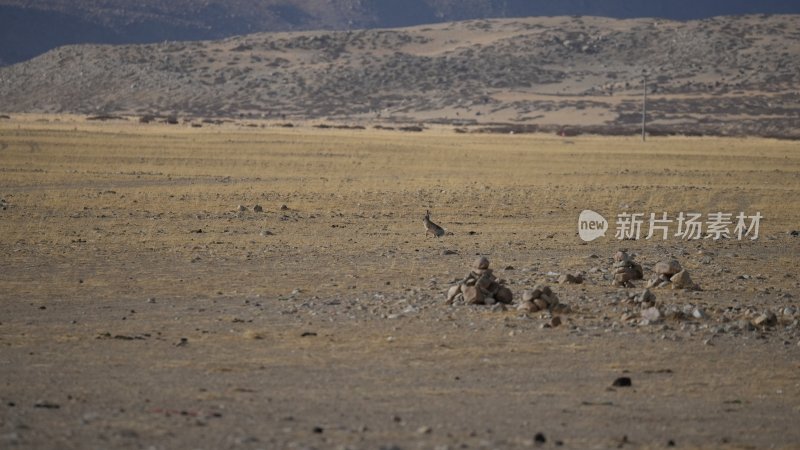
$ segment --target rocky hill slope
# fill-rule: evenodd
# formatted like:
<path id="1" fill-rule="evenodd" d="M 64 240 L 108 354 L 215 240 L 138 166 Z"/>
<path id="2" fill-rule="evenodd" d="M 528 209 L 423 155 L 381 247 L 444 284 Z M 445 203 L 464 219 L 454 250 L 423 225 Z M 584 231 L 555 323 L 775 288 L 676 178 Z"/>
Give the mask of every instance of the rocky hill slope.
<path id="1" fill-rule="evenodd" d="M 800 113 L 800 16 L 739 16 L 684 22 L 644 19 L 622 20 L 582 17 L 564 17 L 468 21 L 403 29 L 327 32 L 262 33 L 215 41 L 114 46 L 90 45 L 63 47 L 24 63 L 0 69 L 0 105 L 8 112 L 73 112 L 89 114 L 170 114 L 198 117 L 248 117 L 369 123 L 450 123 L 459 126 L 496 127 L 501 123 L 518 130 L 557 129 L 566 126 L 604 132 L 630 132 L 639 126 L 643 71 L 648 74 L 649 116 L 653 132 L 797 136 Z"/>
<path id="2" fill-rule="evenodd" d="M 199 40 L 216 39 L 257 32 L 358 29 L 398 27 L 472 19 L 583 15 L 621 18 L 652 17 L 676 20 L 698 19 L 724 15 L 759 14 L 800 14 L 800 4 L 794 0 L 729 0 L 722 2 L 715 0 L 609 0 L 589 2 L 582 0 L 394 0 L 137 0 L 0 0 L 0 66 L 25 60 L 62 45 L 82 43 L 143 43 L 167 40 Z"/>

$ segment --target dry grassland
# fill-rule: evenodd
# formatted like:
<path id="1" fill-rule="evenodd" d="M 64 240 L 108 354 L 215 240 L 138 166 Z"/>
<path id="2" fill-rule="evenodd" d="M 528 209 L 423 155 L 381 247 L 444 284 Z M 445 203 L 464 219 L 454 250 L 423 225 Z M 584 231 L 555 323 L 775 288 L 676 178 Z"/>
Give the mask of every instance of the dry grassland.
<path id="1" fill-rule="evenodd" d="M 669 138 L 650 139 L 584 137 L 567 139 L 546 135 L 460 135 L 445 127 L 418 134 L 371 130 L 224 126 L 196 128 L 126 123 L 97 125 L 74 117 L 28 116 L 0 123 L 0 250 L 0 447 L 43 448 L 509 448 L 532 446 L 537 431 L 547 436 L 546 445 L 572 448 L 665 447 L 672 441 L 682 448 L 796 448 L 800 443 L 800 335 L 796 315 L 781 312 L 798 304 L 798 238 L 787 232 L 800 228 L 800 149 L 795 142 L 751 139 Z M 465 275 L 475 255 L 486 255 L 517 296 L 537 282 L 553 282 L 552 273 L 587 271 L 587 283 L 554 287 L 573 310 L 560 328 L 541 328 L 549 316 L 443 304 L 446 287 Z M 602 278 L 617 248 L 628 248 L 649 271 L 660 258 L 677 257 L 702 287 L 702 292 L 656 291 L 660 305 L 702 306 L 709 317 L 644 326 L 621 320 L 627 294 Z M 759 240 L 614 240 L 614 216 L 622 212 L 762 213 Z M 584 245 L 577 235 L 577 216 L 583 208 L 602 212 L 612 223 L 607 237 Z M 729 323 L 766 310 L 778 312 L 779 324 L 751 331 L 722 329 Z M 451 233 L 439 240 L 425 235 L 421 220 L 425 210 Z M 634 388 L 609 388 L 623 372 L 632 377 Z"/>

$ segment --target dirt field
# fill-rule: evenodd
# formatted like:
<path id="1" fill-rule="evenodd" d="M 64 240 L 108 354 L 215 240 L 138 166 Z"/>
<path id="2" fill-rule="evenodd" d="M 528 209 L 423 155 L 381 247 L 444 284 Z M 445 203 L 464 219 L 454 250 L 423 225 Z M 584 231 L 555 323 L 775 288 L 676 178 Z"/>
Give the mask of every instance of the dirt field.
<path id="1" fill-rule="evenodd" d="M 222 125 L 199 128 L 136 123 L 96 124 L 67 116 L 0 120 L 0 448 L 282 449 L 641 448 L 800 448 L 800 276 L 797 271 L 800 221 L 800 148 L 795 141 L 672 138 L 651 139 L 457 134 L 447 127 L 418 133 Z M 616 240 L 616 216 L 625 212 L 677 216 L 678 212 L 762 214 L 758 239 L 646 239 Z M 554 328 L 549 312 L 520 313 L 513 304 L 506 308 L 445 303 L 446 288 L 465 276 L 477 255 L 485 255 L 518 298 L 537 283 L 547 283 L 571 309 Z M 645 280 L 629 290 L 610 286 L 611 258 L 620 247 L 635 253 L 648 278 L 659 259 L 677 258 L 703 290 L 653 289 L 664 318 L 643 324 L 640 307 L 628 295 L 643 291 Z M 585 244 L 578 236 L 578 215 L 587 208 L 605 215 L 611 227 L 605 237 Z M 421 219 L 426 209 L 449 233 L 439 240 L 425 235 Z M 559 274 L 584 272 L 584 284 L 556 284 Z M 611 386 L 618 377 L 630 377 L 631 387 Z"/>

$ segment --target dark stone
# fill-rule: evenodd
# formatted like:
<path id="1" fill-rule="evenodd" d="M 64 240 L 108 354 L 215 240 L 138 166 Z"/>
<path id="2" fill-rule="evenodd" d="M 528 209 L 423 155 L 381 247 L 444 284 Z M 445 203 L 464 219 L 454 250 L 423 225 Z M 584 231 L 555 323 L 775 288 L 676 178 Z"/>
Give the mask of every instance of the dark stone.
<path id="1" fill-rule="evenodd" d="M 619 377 L 613 382 L 612 386 L 617 387 L 631 387 L 632 385 L 632 381 L 630 377 Z"/>

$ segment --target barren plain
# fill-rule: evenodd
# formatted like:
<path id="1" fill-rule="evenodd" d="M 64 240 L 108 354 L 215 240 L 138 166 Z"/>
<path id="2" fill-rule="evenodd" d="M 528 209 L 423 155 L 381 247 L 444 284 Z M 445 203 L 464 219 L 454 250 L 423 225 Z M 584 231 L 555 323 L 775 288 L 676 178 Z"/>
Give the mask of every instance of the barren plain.
<path id="1" fill-rule="evenodd" d="M 417 133 L 372 129 L 321 129 L 309 123 L 289 127 L 258 121 L 203 126 L 88 122 L 79 117 L 15 115 L 0 125 L 0 448 L 243 448 L 459 449 L 464 448 L 800 448 L 800 275 L 796 272 L 800 247 L 800 155 L 797 142 L 760 139 L 662 137 L 647 140 L 619 137 L 459 134 L 444 126 Z M 613 218 L 623 213 L 681 212 L 762 214 L 758 239 L 614 239 Z M 571 309 L 555 327 L 550 312 L 520 313 L 514 308 L 445 304 L 446 288 L 463 278 L 478 255 L 486 256 L 517 297 L 538 283 L 548 283 Z M 611 256 L 622 247 L 635 254 L 648 276 L 659 259 L 676 258 L 702 290 L 653 289 L 662 318 L 648 324 L 630 295 L 643 291 L 644 280 L 629 290 L 610 286 Z M 578 214 L 587 208 L 601 213 L 613 223 L 605 237 L 585 244 L 577 235 Z M 421 219 L 426 209 L 449 233 L 440 239 L 425 235 Z M 583 272 L 583 284 L 556 284 L 559 274 Z M 613 386 L 619 377 L 630 377 L 631 386 Z"/>

